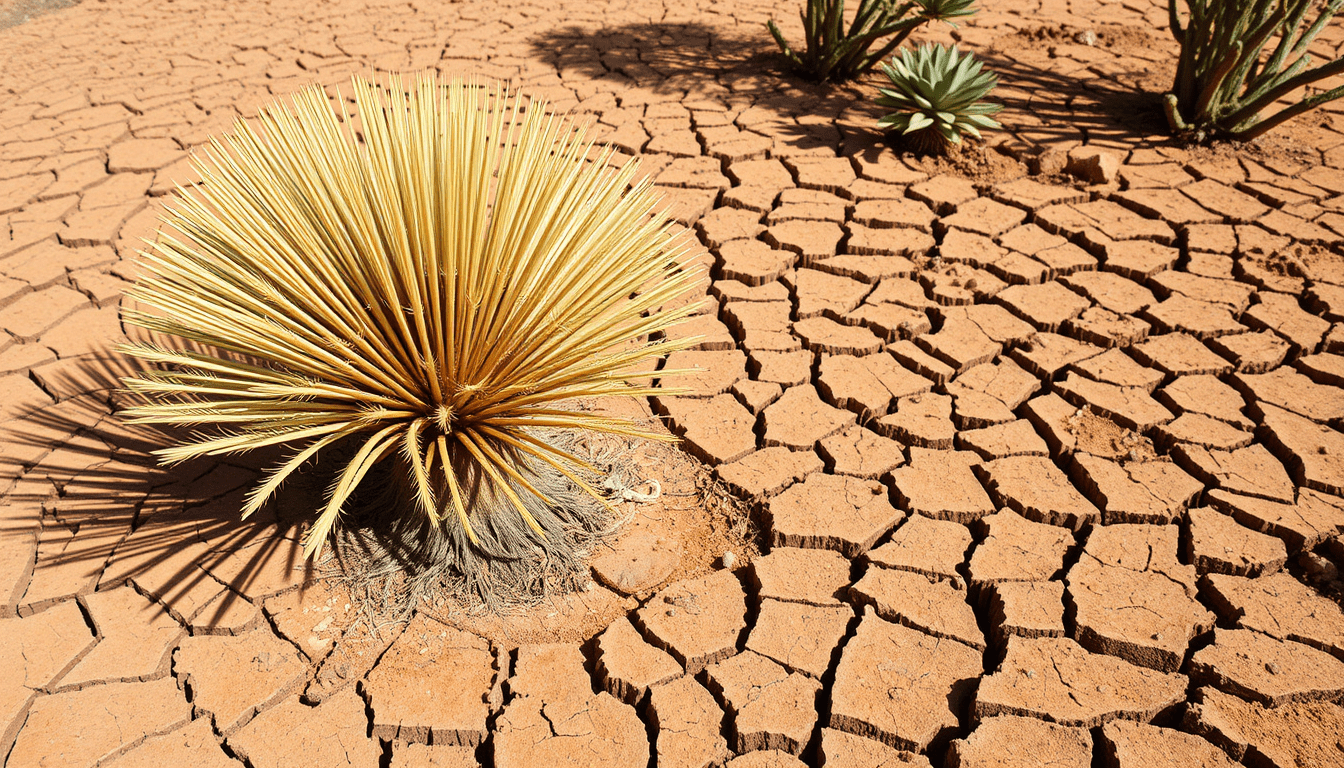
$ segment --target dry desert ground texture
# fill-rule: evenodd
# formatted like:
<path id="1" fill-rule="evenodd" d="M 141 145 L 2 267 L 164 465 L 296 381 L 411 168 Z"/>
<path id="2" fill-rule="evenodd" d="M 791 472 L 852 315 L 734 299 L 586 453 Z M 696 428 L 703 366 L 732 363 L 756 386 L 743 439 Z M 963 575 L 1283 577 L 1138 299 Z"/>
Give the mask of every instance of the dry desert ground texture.
<path id="1" fill-rule="evenodd" d="M 1185 768 L 1344 766 L 1344 626 L 1338 575 L 1344 544 L 1344 107 L 1311 112 L 1249 146 L 1186 149 L 1165 141 L 1156 102 L 1175 70 L 1165 5 L 1151 0 L 989 0 L 958 29 L 928 27 L 917 39 L 958 40 L 1000 73 L 1005 130 L 947 161 L 903 159 L 875 131 L 874 85 L 817 88 L 783 71 L 763 23 L 773 17 L 798 39 L 797 0 L 85 0 L 0 30 L 0 754 L 10 768 L 98 766 L 455 766 L 629 768 L 979 766 Z M 236 514 L 259 465 L 246 458 L 160 469 L 149 454 L 166 439 L 117 419 L 121 298 L 174 181 L 190 181 L 189 150 L 305 84 L 343 85 L 353 73 L 427 70 L 508 80 L 594 121 L 598 137 L 634 155 L 704 246 L 706 311 L 683 329 L 705 340 L 667 365 L 697 368 L 693 395 L 638 404 L 683 438 L 683 460 L 661 459 L 664 492 L 594 564 L 599 583 L 515 618 L 423 611 L 403 625 L 361 623 L 359 601 L 302 564 L 302 488 L 246 524 Z M 694 473 L 711 474 L 753 507 L 761 542 L 723 569 L 693 518 Z M 1327 55 L 1343 38 L 1332 29 L 1318 43 Z"/>

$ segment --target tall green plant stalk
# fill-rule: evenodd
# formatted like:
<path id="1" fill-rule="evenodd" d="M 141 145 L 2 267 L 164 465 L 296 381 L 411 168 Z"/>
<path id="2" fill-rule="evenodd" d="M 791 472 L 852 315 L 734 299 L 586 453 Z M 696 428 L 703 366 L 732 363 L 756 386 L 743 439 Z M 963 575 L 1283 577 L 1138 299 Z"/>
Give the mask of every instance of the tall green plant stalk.
<path id="1" fill-rule="evenodd" d="M 840 81 L 853 79 L 867 72 L 901 45 L 917 27 L 935 20 L 947 21 L 953 18 L 974 14 L 973 0 L 909 0 L 897 6 L 892 0 L 861 0 L 853 21 L 845 28 L 845 0 L 809 0 L 801 15 L 805 34 L 805 50 L 796 52 L 786 41 L 773 20 L 767 23 L 770 32 L 788 60 L 807 76 L 818 81 Z M 885 42 L 875 52 L 869 49 L 885 38 Z"/>
<path id="2" fill-rule="evenodd" d="M 1200 0 L 1186 0 L 1186 21 L 1183 26 L 1176 0 L 1169 0 L 1169 25 L 1181 48 L 1175 83 L 1165 98 L 1166 115 L 1172 130 L 1197 140 L 1212 138 L 1249 140 L 1324 103 L 1344 96 L 1344 85 L 1312 95 L 1261 120 L 1260 113 L 1278 100 L 1301 88 L 1344 73 L 1344 57 L 1314 67 L 1307 49 L 1343 4 L 1344 0 Z M 1310 25 L 1303 27 L 1314 7 L 1320 11 Z"/>

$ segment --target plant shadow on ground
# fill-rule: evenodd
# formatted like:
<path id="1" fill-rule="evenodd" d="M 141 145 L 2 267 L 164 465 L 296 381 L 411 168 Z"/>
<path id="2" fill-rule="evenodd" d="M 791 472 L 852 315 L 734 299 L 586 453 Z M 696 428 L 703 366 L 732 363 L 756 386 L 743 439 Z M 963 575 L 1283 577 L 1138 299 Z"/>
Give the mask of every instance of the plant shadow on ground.
<path id="1" fill-rule="evenodd" d="M 1162 105 L 1162 95 L 1170 83 L 1170 72 L 1174 73 L 1175 60 L 1154 69 L 1129 69 L 1111 66 L 1104 77 L 1091 72 L 1071 75 L 1034 63 L 1028 58 L 1015 56 L 1012 46 L 1017 34 L 1001 38 L 977 53 L 987 68 L 998 74 L 1000 86 L 989 98 L 1004 105 L 1003 119 L 1010 128 L 1016 128 L 1014 117 L 1029 116 L 1018 131 L 1039 145 L 1087 142 L 1127 146 L 1171 143 Z"/>
<path id="2" fill-rule="evenodd" d="M 3 471 L 12 478 L 26 467 L 26 474 L 3 500 L 12 512 L 3 519 L 0 537 L 38 537 L 38 559 L 26 595 L 17 596 L 21 609 L 36 610 L 56 600 L 128 583 L 163 604 L 180 620 L 206 630 L 264 598 L 318 577 L 313 564 L 302 557 L 300 520 L 309 517 L 315 506 L 311 487 L 301 479 L 286 486 L 276 499 L 248 520 L 240 519 L 246 493 L 281 454 L 274 451 L 161 465 L 152 451 L 174 444 L 185 435 L 128 423 L 110 410 L 108 403 L 124 377 L 135 374 L 132 360 L 114 352 L 98 352 L 46 380 L 49 390 L 87 393 L 25 412 L 8 423 Z"/>
<path id="3" fill-rule="evenodd" d="M 610 80 L 613 92 L 629 86 L 678 99 L 750 97 L 753 107 L 776 119 L 770 131 L 791 148 L 806 150 L 821 142 L 843 147 L 845 155 L 881 153 L 887 146 L 875 122 L 884 112 L 871 101 L 884 78 L 873 72 L 856 82 L 836 84 L 812 83 L 793 71 L 763 27 L 754 35 L 751 28 L 728 29 L 700 23 L 636 23 L 611 27 L 567 26 L 530 39 L 534 55 L 555 65 L 566 81 L 582 78 L 598 85 Z M 1040 47 L 1049 44 L 1007 33 L 986 46 L 971 48 L 999 76 L 1001 87 L 988 99 L 1004 104 L 1004 124 L 1040 146 L 1107 140 L 1111 143 L 1167 142 L 1160 95 L 1169 83 L 1168 69 L 1174 70 L 1174 60 L 1137 69 L 1110 66 L 1103 77 L 1086 71 L 1075 77 L 1013 55 L 1018 44 Z M 1100 47 L 1111 45 L 1103 28 Z"/>

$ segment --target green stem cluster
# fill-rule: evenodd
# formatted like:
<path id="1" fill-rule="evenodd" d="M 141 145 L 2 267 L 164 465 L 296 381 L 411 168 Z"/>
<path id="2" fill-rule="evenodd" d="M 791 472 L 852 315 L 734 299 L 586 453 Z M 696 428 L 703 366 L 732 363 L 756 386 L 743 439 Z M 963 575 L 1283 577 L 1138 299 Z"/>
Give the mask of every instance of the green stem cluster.
<path id="1" fill-rule="evenodd" d="M 1344 73 L 1344 57 L 1313 67 L 1308 47 L 1340 8 L 1344 0 L 1196 0 L 1185 0 L 1188 18 L 1183 26 L 1175 0 L 1169 0 L 1169 25 L 1181 48 L 1175 83 L 1165 98 L 1166 115 L 1172 130 L 1199 140 L 1210 138 L 1253 139 L 1289 119 L 1344 94 L 1344 86 L 1317 93 L 1260 120 L 1260 113 L 1278 100 L 1307 85 Z M 1311 9 L 1320 8 L 1315 21 L 1303 28 Z"/>
<path id="2" fill-rule="evenodd" d="M 971 0 L 909 0 L 897 6 L 892 0 L 861 0 L 856 15 L 846 29 L 844 22 L 845 0 L 808 0 L 805 10 L 800 13 L 805 30 L 805 48 L 800 52 L 790 47 L 773 20 L 766 25 L 782 51 L 795 68 L 816 81 L 840 81 L 853 79 L 871 70 L 877 63 L 897 49 L 916 28 L 931 21 L 972 14 Z M 869 50 L 883 38 L 887 38 L 877 50 Z"/>

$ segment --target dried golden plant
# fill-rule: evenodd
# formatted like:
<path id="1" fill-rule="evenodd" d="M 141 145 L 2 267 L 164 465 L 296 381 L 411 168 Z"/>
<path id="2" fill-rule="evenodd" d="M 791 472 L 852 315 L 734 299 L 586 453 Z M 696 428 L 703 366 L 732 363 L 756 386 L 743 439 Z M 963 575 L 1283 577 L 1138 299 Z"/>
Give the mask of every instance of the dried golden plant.
<path id="1" fill-rule="evenodd" d="M 575 472 L 584 461 L 541 438 L 547 429 L 576 429 L 657 438 L 627 422 L 563 406 L 573 398 L 651 394 L 638 365 L 691 344 L 661 335 L 696 309 L 683 298 L 700 277 L 662 215 L 648 180 L 637 181 L 634 161 L 616 170 L 610 149 L 596 150 L 575 121 L 548 114 L 543 103 L 485 87 L 423 75 L 408 88 L 396 77 L 383 89 L 363 78 L 354 79 L 354 116 L 337 93 L 340 114 L 317 85 L 260 112 L 261 132 L 242 122 L 196 162 L 204 183 L 181 189 L 157 241 L 142 256 L 145 273 L 132 295 L 145 310 L 128 311 L 127 320 L 152 332 L 188 340 L 188 345 L 137 343 L 123 350 L 156 366 L 124 384 L 148 400 L 125 414 L 136 423 L 197 427 L 186 442 L 157 452 L 168 463 L 283 444 L 297 449 L 250 493 L 243 514 L 256 512 L 289 475 L 320 453 L 342 444 L 348 457 L 304 543 L 306 555 L 318 554 L 352 493 L 376 464 L 392 458 L 417 515 L 461 530 L 473 544 L 485 510 L 474 508 L 466 483 L 487 484 L 542 542 L 547 537 L 519 496 L 529 493 L 548 501 L 525 469 L 543 462 L 598 499 L 603 497 Z"/>

